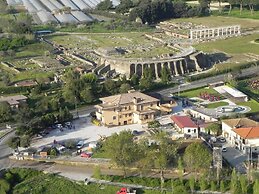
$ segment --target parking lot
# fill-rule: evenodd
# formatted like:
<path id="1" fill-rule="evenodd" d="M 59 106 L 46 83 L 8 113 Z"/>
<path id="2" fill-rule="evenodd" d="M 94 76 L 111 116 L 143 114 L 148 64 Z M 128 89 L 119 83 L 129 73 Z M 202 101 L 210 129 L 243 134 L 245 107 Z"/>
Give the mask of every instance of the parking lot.
<path id="1" fill-rule="evenodd" d="M 143 125 L 137 124 L 122 126 L 110 127 L 110 128 L 103 126 L 97 126 L 92 124 L 91 122 L 91 118 L 89 117 L 82 117 L 72 122 L 72 129 L 64 128 L 62 132 L 60 129 L 55 129 L 53 130 L 48 134 L 42 138 L 35 140 L 31 143 L 31 147 L 38 148 L 42 148 L 46 146 L 49 146 L 53 144 L 54 140 L 58 143 L 59 142 L 63 142 L 67 140 L 74 140 L 78 141 L 83 140 L 85 144 L 87 144 L 94 141 L 98 141 L 101 137 L 106 137 L 124 130 L 129 130 L 134 131 L 132 130 L 143 131 Z"/>

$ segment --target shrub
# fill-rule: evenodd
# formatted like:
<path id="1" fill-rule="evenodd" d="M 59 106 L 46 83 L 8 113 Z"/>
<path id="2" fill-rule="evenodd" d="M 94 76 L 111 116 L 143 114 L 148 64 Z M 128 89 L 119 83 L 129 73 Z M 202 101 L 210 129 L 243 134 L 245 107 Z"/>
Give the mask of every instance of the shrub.
<path id="1" fill-rule="evenodd" d="M 94 168 L 93 177 L 97 179 L 101 179 L 101 171 L 99 166 L 97 166 Z"/>
<path id="2" fill-rule="evenodd" d="M 161 126 L 162 125 L 158 122 L 160 121 L 155 120 L 148 123 L 148 128 L 157 128 Z"/>
<path id="3" fill-rule="evenodd" d="M 213 191 L 216 191 L 217 190 L 217 186 L 214 181 L 211 181 L 211 186 L 210 184 L 211 188 L 209 188 Z"/>
<path id="4" fill-rule="evenodd" d="M 205 178 L 206 177 L 201 177 L 199 184 L 200 184 L 200 190 L 203 191 L 207 189 L 207 182 Z"/>

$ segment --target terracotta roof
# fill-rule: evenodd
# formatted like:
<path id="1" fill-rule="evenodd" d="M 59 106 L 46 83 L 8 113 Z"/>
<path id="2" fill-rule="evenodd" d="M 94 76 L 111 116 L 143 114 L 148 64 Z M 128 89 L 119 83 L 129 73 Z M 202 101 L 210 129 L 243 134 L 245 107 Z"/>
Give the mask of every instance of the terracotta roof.
<path id="1" fill-rule="evenodd" d="M 133 103 L 134 99 L 136 102 L 136 104 L 141 104 L 154 102 L 158 102 L 159 100 L 157 99 L 140 92 L 136 91 L 131 91 L 133 92 L 121 94 L 107 97 L 103 98 L 100 98 L 100 100 L 104 103 L 99 106 L 103 106 L 107 107 L 111 106 L 117 106 L 125 104 Z"/>
<path id="2" fill-rule="evenodd" d="M 238 118 L 234 119 L 229 119 L 221 121 L 223 122 L 232 128 L 241 128 L 254 127 L 259 126 L 259 123 L 253 120 L 246 118 Z"/>
<path id="3" fill-rule="evenodd" d="M 189 118 L 191 117 L 185 116 L 177 116 L 175 115 L 171 117 L 172 120 L 178 127 L 182 128 L 189 127 L 193 128 L 197 128 L 197 125 Z"/>
<path id="4" fill-rule="evenodd" d="M 235 132 L 241 137 L 245 139 L 250 139 L 259 138 L 259 127 L 250 127 L 246 128 L 237 128 L 232 130 Z"/>

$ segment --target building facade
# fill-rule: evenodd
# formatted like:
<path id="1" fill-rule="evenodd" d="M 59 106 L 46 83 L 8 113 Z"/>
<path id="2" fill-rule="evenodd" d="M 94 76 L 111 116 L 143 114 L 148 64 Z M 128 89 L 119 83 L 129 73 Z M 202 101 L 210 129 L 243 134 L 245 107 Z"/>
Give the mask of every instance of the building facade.
<path id="1" fill-rule="evenodd" d="M 129 93 L 122 94 L 101 98 L 102 104 L 94 106 L 97 108 L 96 115 L 97 119 L 104 125 L 109 126 L 114 126 L 132 124 L 136 123 L 140 124 L 144 124 L 154 120 L 156 114 L 159 110 L 159 100 L 153 97 L 147 95 L 140 92 L 134 91 L 129 91 Z"/>
<path id="2" fill-rule="evenodd" d="M 173 115 L 171 118 L 174 126 L 178 131 L 187 135 L 189 135 L 196 138 L 198 137 L 198 126 L 191 120 L 189 116 L 183 116 Z"/>
<path id="3" fill-rule="evenodd" d="M 222 121 L 222 135 L 226 138 L 227 142 L 234 146 L 240 150 L 244 153 L 248 153 L 252 152 L 255 153 L 259 153 L 259 123 L 250 119 L 246 118 L 239 118 L 235 119 L 230 119 Z"/>

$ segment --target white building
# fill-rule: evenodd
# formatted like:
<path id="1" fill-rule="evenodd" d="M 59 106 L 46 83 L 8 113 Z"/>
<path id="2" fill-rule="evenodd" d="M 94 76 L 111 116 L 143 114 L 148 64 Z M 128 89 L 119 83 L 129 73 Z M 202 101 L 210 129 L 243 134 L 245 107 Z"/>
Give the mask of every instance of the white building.
<path id="1" fill-rule="evenodd" d="M 230 119 L 222 121 L 222 133 L 225 138 L 226 138 L 227 142 L 241 150 L 242 152 L 246 153 L 250 153 L 250 148 L 252 152 L 254 152 L 259 153 L 259 123 L 250 119 L 246 118 L 239 118 L 235 119 Z"/>
<path id="2" fill-rule="evenodd" d="M 244 101 L 244 102 L 248 101 L 248 96 L 242 92 L 238 90 L 235 88 L 230 87 L 225 85 L 217 87 L 214 88 L 214 91 L 215 89 L 218 93 L 222 94 L 224 94 L 228 95 L 230 100 L 232 99 L 238 101 Z"/>
<path id="3" fill-rule="evenodd" d="M 176 129 L 182 133 L 189 135 L 192 137 L 198 137 L 198 126 L 189 118 L 191 117 L 186 116 L 182 116 L 174 115 L 171 117 L 172 121 L 172 122 Z"/>

